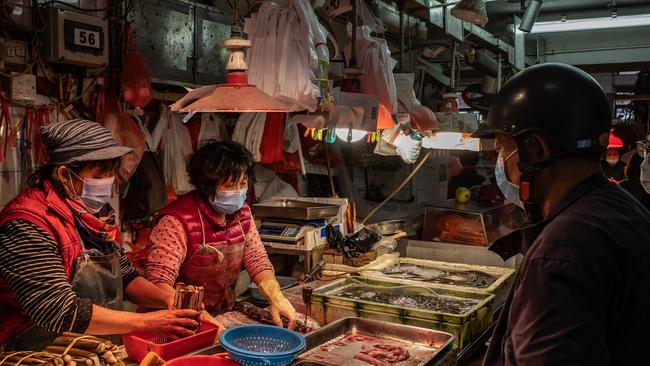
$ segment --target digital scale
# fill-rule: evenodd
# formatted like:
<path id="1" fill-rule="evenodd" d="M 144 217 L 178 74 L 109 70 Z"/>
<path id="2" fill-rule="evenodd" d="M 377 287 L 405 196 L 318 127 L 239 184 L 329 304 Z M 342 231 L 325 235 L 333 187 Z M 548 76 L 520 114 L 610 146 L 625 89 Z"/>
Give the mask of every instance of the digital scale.
<path id="1" fill-rule="evenodd" d="M 260 236 L 263 241 L 298 245 L 304 241 L 306 232 L 313 230 L 318 227 L 321 227 L 325 225 L 325 220 L 310 220 L 306 221 L 294 220 L 288 220 L 268 219 L 271 221 L 263 221 L 258 228 Z"/>
<path id="2" fill-rule="evenodd" d="M 279 199 L 253 205 L 255 217 L 259 220 L 258 229 L 260 236 L 264 245 L 280 249 L 310 250 L 326 245 L 326 232 L 325 228 L 327 224 L 332 224 L 336 227 L 340 227 L 338 218 L 341 205 L 328 203 L 304 201 L 293 199 Z"/>

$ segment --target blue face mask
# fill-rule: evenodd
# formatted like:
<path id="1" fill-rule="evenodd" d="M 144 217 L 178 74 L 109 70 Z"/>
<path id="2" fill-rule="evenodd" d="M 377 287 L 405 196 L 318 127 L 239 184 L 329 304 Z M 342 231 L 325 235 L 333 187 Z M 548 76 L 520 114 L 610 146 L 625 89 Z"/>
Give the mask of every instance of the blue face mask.
<path id="1" fill-rule="evenodd" d="M 522 208 L 525 207 L 524 206 L 520 198 L 519 186 L 514 184 L 507 180 L 507 177 L 505 171 L 505 162 L 517 152 L 515 149 L 509 156 L 504 159 L 501 154 L 501 152 L 499 152 L 495 169 L 495 177 L 499 188 L 502 192 L 507 200 Z"/>
<path id="2" fill-rule="evenodd" d="M 241 209 L 245 201 L 247 192 L 247 188 L 244 188 L 240 190 L 223 190 L 217 189 L 214 199 L 212 203 L 213 207 L 217 210 L 224 213 L 228 214 L 232 214 L 236 212 Z"/>

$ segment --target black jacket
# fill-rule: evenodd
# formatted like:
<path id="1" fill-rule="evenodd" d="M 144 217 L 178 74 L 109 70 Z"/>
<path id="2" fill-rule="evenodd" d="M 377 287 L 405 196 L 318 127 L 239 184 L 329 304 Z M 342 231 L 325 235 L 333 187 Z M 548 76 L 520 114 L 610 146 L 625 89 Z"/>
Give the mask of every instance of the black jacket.
<path id="1" fill-rule="evenodd" d="M 511 292 L 505 304 L 490 344 L 484 365 L 493 366 L 508 365 L 542 366 L 561 365 L 641 365 L 650 363 L 650 347 L 647 340 L 650 325 L 650 213 L 635 199 L 615 184 L 607 181 L 603 174 L 597 174 L 580 183 L 543 223 L 517 231 L 495 242 L 491 249 L 507 257 L 519 251 L 525 255 Z"/>

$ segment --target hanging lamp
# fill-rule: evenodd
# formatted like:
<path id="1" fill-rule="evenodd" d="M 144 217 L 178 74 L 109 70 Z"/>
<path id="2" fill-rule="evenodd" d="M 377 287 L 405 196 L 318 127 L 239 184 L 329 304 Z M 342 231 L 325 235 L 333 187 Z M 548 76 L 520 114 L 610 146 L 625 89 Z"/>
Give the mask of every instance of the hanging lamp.
<path id="1" fill-rule="evenodd" d="M 462 20 L 481 26 L 485 26 L 487 24 L 488 20 L 485 3 L 481 0 L 462 0 L 454 6 L 450 11 L 451 15 Z"/>
<path id="2" fill-rule="evenodd" d="M 231 30 L 231 36 L 223 42 L 222 47 L 228 50 L 229 57 L 226 66 L 227 73 L 225 84 L 216 85 L 211 93 L 198 99 L 184 97 L 189 103 L 179 106 L 178 111 L 183 112 L 230 112 L 234 113 L 245 112 L 286 112 L 291 110 L 288 106 L 260 90 L 254 85 L 248 83 L 246 72 L 248 68 L 245 58 L 245 50 L 251 47 L 251 41 L 242 38 L 242 32 L 240 21 L 239 0 L 235 0 L 233 6 L 233 24 Z M 183 104 L 181 99 L 177 104 Z"/>

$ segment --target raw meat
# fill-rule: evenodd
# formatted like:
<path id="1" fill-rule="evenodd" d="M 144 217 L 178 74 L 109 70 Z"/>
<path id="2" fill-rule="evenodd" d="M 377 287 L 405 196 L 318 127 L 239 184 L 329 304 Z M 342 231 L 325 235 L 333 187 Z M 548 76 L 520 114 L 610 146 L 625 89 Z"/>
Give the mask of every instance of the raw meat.
<path id="1" fill-rule="evenodd" d="M 353 358 L 358 360 L 363 361 L 374 366 L 389 366 L 389 365 L 379 360 L 369 356 L 363 353 L 358 353 L 353 356 Z"/>
<path id="2" fill-rule="evenodd" d="M 362 348 L 362 351 L 354 355 L 355 359 L 363 361 L 376 366 L 388 366 L 391 364 L 409 359 L 410 355 L 408 351 L 401 347 L 388 344 L 377 344 L 370 350 Z"/>
<path id="3" fill-rule="evenodd" d="M 387 363 L 393 363 L 407 360 L 410 356 L 409 352 L 405 349 L 401 347 L 387 344 L 376 344 L 374 349 L 363 352 L 371 357 Z"/>
<path id="4" fill-rule="evenodd" d="M 239 313 L 249 320 L 241 324 L 250 323 L 255 323 L 257 322 L 265 324 L 274 324 L 272 316 L 269 310 L 263 309 L 246 302 L 236 303 L 234 309 L 234 313 Z M 302 319 L 304 319 L 304 315 L 298 314 L 297 317 L 295 330 L 301 333 L 307 333 L 320 327 L 316 322 L 308 318 L 306 325 Z M 288 326 L 288 319 L 283 317 L 284 326 Z M 235 318 L 240 318 L 240 316 L 235 316 Z M 224 324 L 227 328 L 229 327 Z"/>

